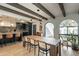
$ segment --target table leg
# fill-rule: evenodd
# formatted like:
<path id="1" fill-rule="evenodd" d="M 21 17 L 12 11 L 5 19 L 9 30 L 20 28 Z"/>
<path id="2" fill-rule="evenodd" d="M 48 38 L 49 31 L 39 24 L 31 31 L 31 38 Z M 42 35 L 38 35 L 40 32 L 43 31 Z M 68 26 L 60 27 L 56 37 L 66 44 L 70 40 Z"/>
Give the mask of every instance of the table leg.
<path id="1" fill-rule="evenodd" d="M 50 56 L 55 56 L 55 46 L 50 45 Z"/>
<path id="2" fill-rule="evenodd" d="M 61 42 L 59 42 L 59 56 L 61 56 Z"/>

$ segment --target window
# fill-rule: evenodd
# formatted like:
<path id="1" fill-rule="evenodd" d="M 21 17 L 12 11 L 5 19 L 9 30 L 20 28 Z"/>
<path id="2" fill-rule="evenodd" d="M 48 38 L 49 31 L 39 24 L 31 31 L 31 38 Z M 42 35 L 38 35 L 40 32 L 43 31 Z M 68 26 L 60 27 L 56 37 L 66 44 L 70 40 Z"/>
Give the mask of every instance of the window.
<path id="1" fill-rule="evenodd" d="M 77 40 L 76 40 L 78 44 L 78 24 L 77 25 L 76 21 L 69 19 L 68 20 L 64 20 L 60 25 L 60 33 L 59 31 L 61 41 L 64 41 L 62 40 L 67 41 L 68 40 L 68 36 L 69 38 L 71 33 L 72 34 L 74 35 L 73 38 L 74 36 Z"/>
<path id="2" fill-rule="evenodd" d="M 45 36 L 48 37 L 54 37 L 54 25 L 51 23 L 47 23 L 45 26 Z"/>
<path id="3" fill-rule="evenodd" d="M 74 34 L 78 35 L 78 24 L 73 20 L 68 19 L 68 20 L 63 21 L 60 25 L 60 34 Z"/>

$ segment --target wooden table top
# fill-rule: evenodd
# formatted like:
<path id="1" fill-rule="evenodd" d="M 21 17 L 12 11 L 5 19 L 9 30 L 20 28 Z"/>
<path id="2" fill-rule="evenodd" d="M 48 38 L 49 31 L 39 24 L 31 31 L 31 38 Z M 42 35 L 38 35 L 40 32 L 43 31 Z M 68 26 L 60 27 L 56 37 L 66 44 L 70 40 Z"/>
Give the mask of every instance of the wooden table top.
<path id="1" fill-rule="evenodd" d="M 55 46 L 59 44 L 60 40 L 58 40 L 54 38 L 41 37 L 39 36 L 32 35 L 30 36 L 25 36 L 35 40 L 42 41 L 50 45 L 54 45 Z"/>

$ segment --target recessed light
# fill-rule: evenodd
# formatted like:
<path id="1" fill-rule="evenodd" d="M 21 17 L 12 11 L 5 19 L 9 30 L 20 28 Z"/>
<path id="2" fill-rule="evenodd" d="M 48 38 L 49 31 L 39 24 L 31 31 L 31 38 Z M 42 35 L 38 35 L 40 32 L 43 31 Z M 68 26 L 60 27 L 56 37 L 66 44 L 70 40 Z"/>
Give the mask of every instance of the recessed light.
<path id="1" fill-rule="evenodd" d="M 40 11 L 38 8 L 37 11 Z"/>

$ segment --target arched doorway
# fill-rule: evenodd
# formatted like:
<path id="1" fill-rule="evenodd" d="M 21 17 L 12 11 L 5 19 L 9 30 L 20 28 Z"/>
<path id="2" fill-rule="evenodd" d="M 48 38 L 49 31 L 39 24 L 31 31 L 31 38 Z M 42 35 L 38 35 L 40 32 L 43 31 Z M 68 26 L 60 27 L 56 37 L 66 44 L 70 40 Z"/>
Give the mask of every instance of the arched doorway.
<path id="1" fill-rule="evenodd" d="M 68 43 L 63 44 L 66 45 L 71 46 L 72 44 L 70 40 L 69 42 L 69 39 L 72 33 L 74 38 L 75 36 L 77 45 L 78 43 L 78 25 L 76 21 L 69 19 L 67 20 L 63 20 L 65 21 L 61 22 L 60 27 L 60 38 L 63 43 L 63 41 Z"/>
<path id="2" fill-rule="evenodd" d="M 54 25 L 51 23 L 47 23 L 45 26 L 45 37 L 52 38 L 54 37 Z"/>

